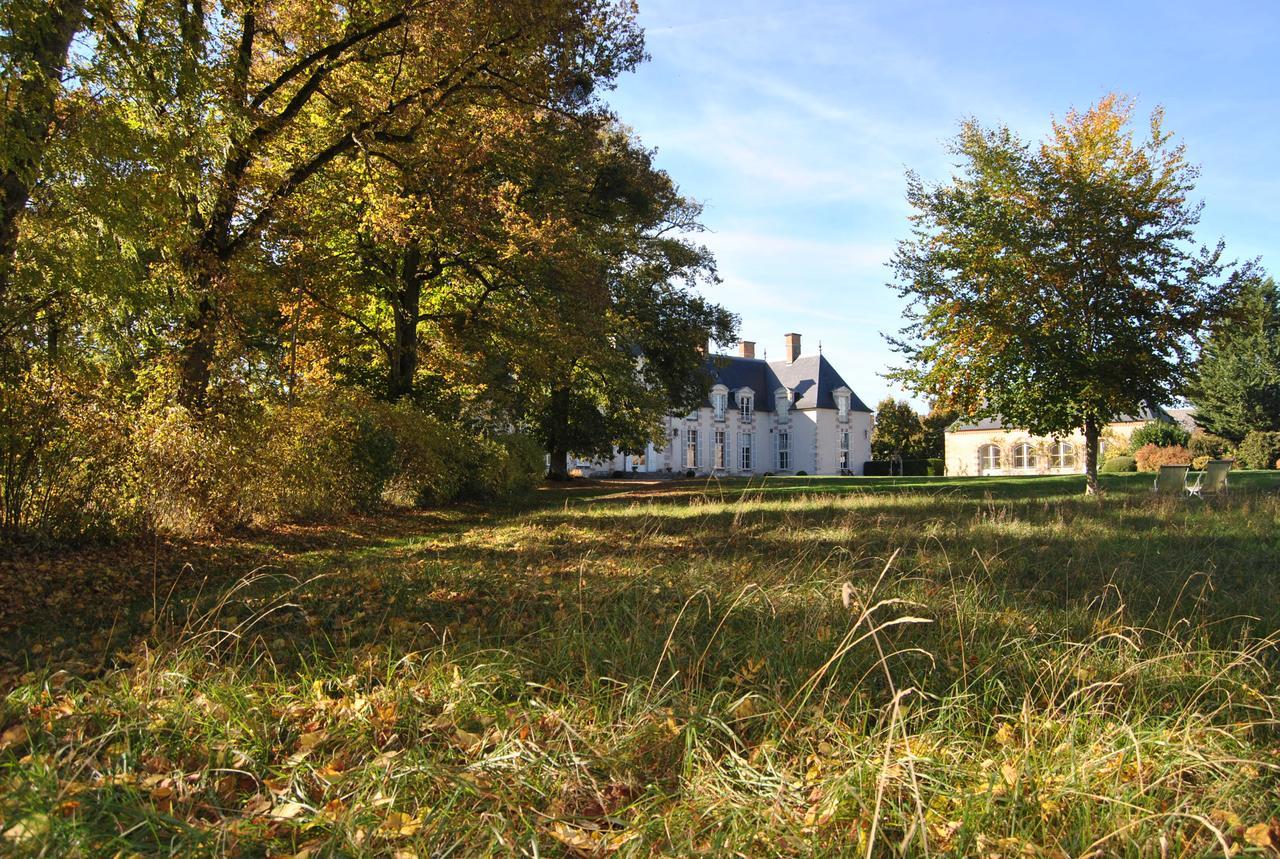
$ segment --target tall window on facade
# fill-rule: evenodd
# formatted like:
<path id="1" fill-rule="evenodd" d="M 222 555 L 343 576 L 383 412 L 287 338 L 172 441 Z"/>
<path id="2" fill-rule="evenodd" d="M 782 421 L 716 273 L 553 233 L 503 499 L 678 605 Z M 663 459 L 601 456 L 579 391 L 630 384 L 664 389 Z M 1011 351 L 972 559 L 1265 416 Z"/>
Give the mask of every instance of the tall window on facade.
<path id="1" fill-rule="evenodd" d="M 1019 469 L 1035 468 L 1037 460 L 1035 451 L 1028 443 L 1022 443 L 1014 447 L 1013 454 L 1013 467 Z"/>
<path id="2" fill-rule="evenodd" d="M 1074 444 L 1059 441 L 1054 443 L 1050 449 L 1050 462 L 1053 468 L 1068 469 L 1076 468 L 1077 463 L 1077 456 Z"/>
<path id="3" fill-rule="evenodd" d="M 790 470 L 790 433 L 787 431 L 780 431 L 777 435 L 777 470 L 784 471 Z"/>
<path id="4" fill-rule="evenodd" d="M 744 471 L 749 471 L 753 469 L 752 451 L 753 433 L 739 433 L 740 463 L 740 468 Z"/>
<path id="5" fill-rule="evenodd" d="M 979 450 L 979 459 L 981 470 L 984 471 L 999 470 L 1001 467 L 1001 452 L 999 447 L 993 444 L 983 445 Z"/>
<path id="6" fill-rule="evenodd" d="M 835 398 L 838 412 L 838 420 L 845 421 L 848 419 L 850 404 L 850 398 L 848 394 L 844 393 L 838 393 Z"/>
<path id="7" fill-rule="evenodd" d="M 724 420 L 727 403 L 727 393 L 723 392 L 714 392 L 712 396 L 713 407 L 715 420 Z"/>
<path id="8" fill-rule="evenodd" d="M 789 413 L 790 399 L 790 395 L 789 391 L 783 390 L 775 393 L 776 411 L 777 418 L 779 423 L 786 423 Z"/>
<path id="9" fill-rule="evenodd" d="M 698 468 L 698 432 L 695 428 L 687 431 L 686 454 L 686 459 L 685 464 L 686 468 Z"/>
<path id="10" fill-rule="evenodd" d="M 726 468 L 726 432 L 721 429 L 714 430 L 714 450 L 713 455 L 715 468 L 722 469 Z"/>
<path id="11" fill-rule="evenodd" d="M 740 419 L 745 422 L 751 422 L 753 411 L 753 397 L 749 395 L 739 395 L 739 399 Z"/>
<path id="12" fill-rule="evenodd" d="M 847 431 L 840 431 L 839 436 L 838 466 L 841 471 L 850 470 L 850 433 Z"/>

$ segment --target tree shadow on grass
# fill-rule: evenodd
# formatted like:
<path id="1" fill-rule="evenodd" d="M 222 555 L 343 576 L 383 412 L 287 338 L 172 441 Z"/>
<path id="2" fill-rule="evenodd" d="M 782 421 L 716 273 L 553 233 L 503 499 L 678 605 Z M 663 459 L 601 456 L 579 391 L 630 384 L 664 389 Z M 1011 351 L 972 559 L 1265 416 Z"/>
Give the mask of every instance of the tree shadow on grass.
<path id="1" fill-rule="evenodd" d="M 739 649 L 735 636 L 787 652 L 797 665 L 811 666 L 831 649 L 827 634 L 849 620 L 832 603 L 843 580 L 866 590 L 897 553 L 883 591 L 919 602 L 940 617 L 950 611 L 958 630 L 987 616 L 1022 617 L 1026 627 L 1084 636 L 1097 610 L 1124 604 L 1127 617 L 1145 625 L 1262 615 L 1253 625 L 1270 630 L 1280 626 L 1272 595 L 1280 542 L 1266 522 L 1274 520 L 1275 496 L 1244 493 L 1211 505 L 1132 494 L 1100 504 L 1080 497 L 1002 499 L 983 495 L 901 493 L 874 498 L 826 495 L 776 503 L 710 503 L 695 495 L 659 503 L 569 504 L 512 515 L 462 510 L 354 520 L 336 525 L 286 528 L 202 544 L 156 544 L 151 558 L 135 551 L 104 563 L 129 575 L 102 577 L 86 595 L 58 594 L 56 570 L 47 577 L 44 613 L 32 612 L 3 636 L 12 660 L 7 677 L 44 665 L 87 674 L 105 670 L 137 644 L 186 628 L 222 601 L 223 608 L 201 621 L 267 647 L 282 666 L 306 651 L 333 659 L 376 642 L 401 642 L 408 648 L 435 646 L 501 647 L 525 656 L 554 676 L 571 664 L 635 680 L 653 668 L 655 654 L 675 626 L 673 645 L 710 648 L 699 672 L 731 671 Z M 770 595 L 770 615 L 745 631 L 734 621 L 715 631 L 728 606 L 748 590 Z M 942 634 L 916 645 L 936 659 L 951 646 Z M 683 608 L 701 600 L 700 623 L 675 624 Z M 1246 621 L 1233 620 L 1217 626 L 1214 635 L 1228 637 Z M 568 641 L 563 635 L 570 620 L 579 625 Z M 252 584 L 242 583 L 249 570 L 261 571 Z M 763 622 L 778 633 L 760 637 Z M 620 655 L 619 640 L 635 651 Z"/>

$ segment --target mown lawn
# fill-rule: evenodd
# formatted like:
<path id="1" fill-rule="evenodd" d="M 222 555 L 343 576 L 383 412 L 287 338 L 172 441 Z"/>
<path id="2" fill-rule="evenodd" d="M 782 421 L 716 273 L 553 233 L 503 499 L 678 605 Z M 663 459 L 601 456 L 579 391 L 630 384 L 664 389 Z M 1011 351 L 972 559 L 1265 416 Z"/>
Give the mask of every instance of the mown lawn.
<path id="1" fill-rule="evenodd" d="M 3 631 L 17 672 L 0 712 L 0 853 L 58 855 L 425 856 L 448 855 L 881 855 L 1100 856 L 1267 855 L 1280 845 L 1280 529 L 1280 474 L 1233 474 L 1233 496 L 1208 502 L 1151 497 L 1149 476 L 1107 475 L 1103 501 L 1083 499 L 1081 479 L 799 478 L 549 490 L 520 512 L 452 511 L 245 537 L 218 549 L 165 550 L 164 564 L 121 553 L 130 571 L 96 599 L 53 599 L 66 585 L 22 585 L 34 608 Z"/>

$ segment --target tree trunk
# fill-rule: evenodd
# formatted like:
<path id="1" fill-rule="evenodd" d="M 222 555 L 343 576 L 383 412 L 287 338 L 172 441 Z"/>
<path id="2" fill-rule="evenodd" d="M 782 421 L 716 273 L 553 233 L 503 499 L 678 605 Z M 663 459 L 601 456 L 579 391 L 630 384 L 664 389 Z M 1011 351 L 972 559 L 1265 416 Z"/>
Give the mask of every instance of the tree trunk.
<path id="1" fill-rule="evenodd" d="M 16 99 L 4 116 L 6 152 L 0 165 L 0 299 L 8 292 L 18 236 L 18 221 L 29 200 L 31 187 L 38 177 L 43 154 L 51 132 L 57 93 L 66 64 L 70 42 L 82 24 L 85 0 L 64 0 L 50 5 L 48 11 L 38 17 L 28 32 L 15 33 L 10 45 L 18 65 L 24 73 L 16 87 Z"/>
<path id="2" fill-rule="evenodd" d="M 393 401 L 413 394 L 418 358 L 420 305 L 422 288 L 421 255 L 419 247 L 416 242 L 409 245 L 402 261 L 399 286 L 393 299 L 394 334 L 390 362 L 388 397 Z"/>
<path id="3" fill-rule="evenodd" d="M 1084 427 L 1085 447 L 1086 495 L 1095 496 L 1100 495 L 1100 488 L 1098 478 L 1098 451 L 1100 431 L 1097 419 L 1093 415 L 1086 418 Z"/>
<path id="4" fill-rule="evenodd" d="M 549 452 L 549 459 L 547 477 L 552 480 L 560 481 L 569 480 L 568 469 L 568 450 L 560 449 L 554 449 Z"/>
<path id="5" fill-rule="evenodd" d="M 207 274 L 201 274 L 197 279 L 197 293 L 200 297 L 194 313 L 188 317 L 180 354 L 178 402 L 194 412 L 203 411 L 211 375 L 212 364 L 215 352 L 218 313 L 216 301 L 211 289 L 210 279 Z"/>
<path id="6" fill-rule="evenodd" d="M 544 428 L 547 438 L 547 450 L 549 457 L 547 477 L 552 480 L 568 480 L 568 450 L 565 441 L 567 437 L 569 406 L 571 391 L 567 386 L 551 390 L 548 420 Z"/>

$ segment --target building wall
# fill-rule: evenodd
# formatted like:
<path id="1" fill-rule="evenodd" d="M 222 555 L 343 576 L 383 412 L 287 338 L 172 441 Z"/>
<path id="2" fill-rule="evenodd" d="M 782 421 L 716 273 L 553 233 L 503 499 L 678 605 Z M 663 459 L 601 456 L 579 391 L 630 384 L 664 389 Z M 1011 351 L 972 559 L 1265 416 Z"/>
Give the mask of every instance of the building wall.
<path id="1" fill-rule="evenodd" d="M 950 476 L 975 476 L 983 474 L 1042 474 L 1083 473 L 1085 465 L 1085 448 L 1083 432 L 1077 431 L 1060 439 L 1076 447 L 1076 465 L 1070 468 L 1052 468 L 1049 459 L 1049 449 L 1054 439 L 1032 435 L 1024 430 L 1009 430 L 967 430 L 946 433 L 944 438 L 946 474 Z M 1115 422 L 1104 428 L 1101 441 L 1104 446 L 1120 444 L 1127 447 L 1130 435 L 1144 422 Z M 1024 441 L 1037 451 L 1035 468 L 1018 469 L 1013 467 L 1013 449 Z M 1001 450 L 1001 469 L 986 473 L 981 466 L 979 450 L 989 444 L 996 444 Z"/>
<path id="2" fill-rule="evenodd" d="M 782 428 L 773 412 L 756 412 L 750 422 L 743 422 L 737 409 L 727 409 L 724 421 L 716 421 L 710 406 L 698 410 L 693 421 L 686 416 L 668 417 L 664 423 L 665 446 L 657 448 L 651 445 L 643 457 L 632 457 L 617 453 L 612 457 L 599 460 L 571 460 L 570 466 L 589 476 L 607 476 L 616 471 L 659 474 L 681 474 L 687 471 L 686 454 L 689 430 L 698 431 L 697 465 L 692 469 L 700 476 L 714 472 L 714 431 L 722 428 L 726 434 L 726 467 L 722 473 L 736 475 L 779 473 L 777 454 L 777 432 Z M 791 467 L 786 473 L 804 472 L 810 475 L 839 475 L 838 457 L 839 433 L 844 428 L 850 432 L 850 471 L 861 475 L 864 462 L 871 458 L 870 445 L 871 414 L 852 412 L 844 425 L 839 422 L 837 411 L 829 409 L 791 410 L 786 428 L 791 434 Z M 753 432 L 753 461 L 751 470 L 741 470 L 740 432 Z"/>

